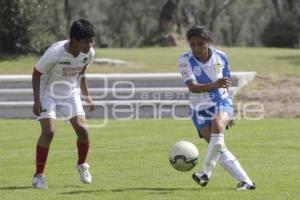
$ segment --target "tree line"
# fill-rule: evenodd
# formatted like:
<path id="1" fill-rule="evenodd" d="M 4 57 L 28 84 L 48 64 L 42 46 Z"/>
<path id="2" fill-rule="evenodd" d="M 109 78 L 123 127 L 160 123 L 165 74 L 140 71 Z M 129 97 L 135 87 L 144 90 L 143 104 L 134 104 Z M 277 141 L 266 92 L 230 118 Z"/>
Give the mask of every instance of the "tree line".
<path id="1" fill-rule="evenodd" d="M 300 41 L 300 0 L 294 0 L 169 0 L 83 0 L 55 0 L 51 1 L 45 0 L 0 0 L 0 53 L 10 54 L 23 53 L 41 53 L 47 46 L 55 41 L 68 38 L 69 28 L 73 20 L 80 18 L 87 18 L 95 25 L 97 33 L 95 40 L 97 47 L 130 47 L 153 46 L 169 46 L 180 45 L 185 38 L 185 33 L 188 28 L 194 25 L 203 25 L 213 32 L 215 44 L 227 46 L 264 46 L 298 48 Z"/>

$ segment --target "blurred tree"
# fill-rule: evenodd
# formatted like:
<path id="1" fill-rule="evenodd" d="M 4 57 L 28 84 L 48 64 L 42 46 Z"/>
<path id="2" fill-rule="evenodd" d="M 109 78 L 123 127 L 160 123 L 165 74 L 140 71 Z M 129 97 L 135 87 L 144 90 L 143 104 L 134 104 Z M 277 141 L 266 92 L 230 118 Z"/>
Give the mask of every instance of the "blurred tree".
<path id="1" fill-rule="evenodd" d="M 184 39 L 182 35 L 180 20 L 179 18 L 178 11 L 180 0 L 167 0 L 162 7 L 159 18 L 158 19 L 158 25 L 156 29 L 152 34 L 145 38 L 142 44 L 142 46 L 154 46 L 158 45 L 161 46 L 175 46 L 180 45 Z"/>
<path id="2" fill-rule="evenodd" d="M 58 40 L 67 39 L 70 26 L 72 21 L 82 18 L 88 19 L 95 25 L 97 33 L 95 40 L 96 46 L 105 47 L 130 47 L 159 45 L 164 46 L 181 45 L 184 40 L 184 33 L 193 25 L 203 25 L 212 31 L 216 45 L 239 45 L 254 46 L 261 45 L 294 47 L 299 46 L 300 0 L 253 0 L 247 4 L 242 0 L 138 0 L 91 0 L 87 1 L 77 0 L 55 0 L 51 1 L 43 0 L 0 0 L 0 38 L 0 53 L 22 53 L 41 52 L 50 44 Z"/>
<path id="3" fill-rule="evenodd" d="M 161 32 L 177 32 L 179 31 L 179 27 L 178 12 L 178 8 L 180 0 L 167 0 L 167 2 L 163 5 L 159 20 L 159 28 Z"/>
<path id="4" fill-rule="evenodd" d="M 214 37 L 218 44 L 229 46 L 252 46 L 261 44 L 260 36 L 264 27 L 268 22 L 270 18 L 270 12 L 263 3 L 259 0 L 252 0 L 251 4 L 247 4 L 242 0 L 236 0 L 234 4 L 222 12 L 219 17 L 214 24 Z"/>
<path id="5" fill-rule="evenodd" d="M 164 0 L 157 0 L 155 4 L 150 0 L 143 0 L 139 1 L 133 0 L 112 0 L 109 8 L 109 12 L 107 12 L 107 18 L 104 22 L 104 26 L 106 29 L 106 38 L 111 38 L 105 42 L 109 42 L 109 46 L 114 46 L 127 47 L 138 46 L 144 38 L 148 38 L 148 37 L 158 25 L 159 10 L 161 7 L 161 2 Z"/>
<path id="6" fill-rule="evenodd" d="M 300 40 L 300 1 L 296 0 L 272 0 L 273 9 L 274 11 L 271 19 L 265 28 L 262 37 L 263 42 L 266 46 L 281 47 L 298 47 Z"/>
<path id="7" fill-rule="evenodd" d="M 189 28 L 194 25 L 200 25 L 204 26 L 213 33 L 216 43 L 221 44 L 231 45 L 237 43 L 237 35 L 239 35 L 241 31 L 240 24 L 238 24 L 243 18 L 240 17 L 236 18 L 238 14 L 240 14 L 241 7 L 243 7 L 244 2 L 237 4 L 238 0 L 188 0 L 181 4 L 180 13 L 180 17 L 181 21 L 182 29 L 186 31 Z M 234 24 L 228 24 L 232 22 Z M 245 11 L 243 10 L 241 13 Z"/>
<path id="8" fill-rule="evenodd" d="M 10 53 L 22 53 L 26 51 L 24 47 L 29 45 L 30 41 L 30 36 L 28 30 L 30 25 L 32 21 L 26 12 L 26 5 L 23 1 L 15 0 L 2 0 L 0 3 L 0 25 L 1 23 L 0 32 L 0 48 L 1 52 Z"/>
<path id="9" fill-rule="evenodd" d="M 230 7 L 237 1 L 235 0 L 191 0 L 185 2 L 181 9 L 182 9 L 181 13 L 182 13 L 183 20 L 186 24 L 191 25 L 196 24 L 205 26 L 209 30 L 213 31 L 215 27 L 214 26 L 215 23 L 223 12 Z"/>
<path id="10" fill-rule="evenodd" d="M 30 36 L 30 44 L 27 49 L 28 53 L 43 53 L 46 48 L 50 45 L 58 40 L 62 39 L 66 39 L 68 37 L 68 33 L 66 31 L 66 22 L 63 15 L 63 2 L 58 0 L 53 1 L 41 0 L 31 0 L 35 5 L 28 7 L 27 12 L 32 13 L 29 15 L 31 19 L 31 23 L 29 27 L 28 33 Z"/>
<path id="11" fill-rule="evenodd" d="M 2 0 L 0 3 L 0 21 L 1 25 L 0 30 L 0 51 L 4 53 L 14 53 L 12 54 L 21 53 L 40 53 L 53 41 L 55 37 L 61 37 L 60 25 L 60 21 L 58 13 L 56 8 L 57 4 L 54 1 L 38 0 L 25 1 L 21 0 Z"/>
<path id="12" fill-rule="evenodd" d="M 69 0 L 64 0 L 64 12 L 66 20 L 66 28 L 68 32 L 70 25 L 72 17 L 72 9 L 70 5 L 71 4 Z"/>
<path id="13" fill-rule="evenodd" d="M 214 31 L 214 25 L 221 13 L 223 12 L 231 6 L 237 1 L 235 0 L 224 0 L 220 2 L 221 1 L 215 1 L 205 0 L 205 7 L 208 6 L 208 10 L 211 12 L 208 12 L 208 17 L 205 24 L 209 30 Z"/>

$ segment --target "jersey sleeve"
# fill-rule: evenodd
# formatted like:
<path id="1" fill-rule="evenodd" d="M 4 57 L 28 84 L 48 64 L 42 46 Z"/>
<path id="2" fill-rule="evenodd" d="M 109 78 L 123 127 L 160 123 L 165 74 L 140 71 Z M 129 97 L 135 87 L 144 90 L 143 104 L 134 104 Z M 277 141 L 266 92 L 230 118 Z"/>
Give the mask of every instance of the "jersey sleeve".
<path id="1" fill-rule="evenodd" d="M 179 59 L 179 69 L 183 79 L 185 83 L 190 80 L 196 80 L 196 79 L 195 75 L 194 75 L 191 67 L 189 62 L 187 58 L 181 57 Z"/>
<path id="2" fill-rule="evenodd" d="M 88 61 L 86 67 L 88 67 L 93 61 L 95 54 L 94 48 L 91 48 L 88 55 Z"/>
<path id="3" fill-rule="evenodd" d="M 56 64 L 58 59 L 55 53 L 51 47 L 46 50 L 46 51 L 38 61 L 35 66 L 36 70 L 42 73 L 45 73 L 52 69 L 55 64 Z"/>
<path id="4" fill-rule="evenodd" d="M 230 78 L 231 76 L 230 67 L 227 55 L 224 53 L 224 56 L 223 54 L 222 58 L 224 62 L 223 75 L 223 77 L 227 77 Z"/>

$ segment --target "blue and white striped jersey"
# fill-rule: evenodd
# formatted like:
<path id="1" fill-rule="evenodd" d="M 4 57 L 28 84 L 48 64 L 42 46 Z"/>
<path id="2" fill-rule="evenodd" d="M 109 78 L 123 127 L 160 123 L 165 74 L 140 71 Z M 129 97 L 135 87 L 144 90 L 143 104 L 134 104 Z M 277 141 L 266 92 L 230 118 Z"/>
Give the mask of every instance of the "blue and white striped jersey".
<path id="1" fill-rule="evenodd" d="M 189 51 L 180 56 L 179 61 L 179 66 L 183 79 L 185 83 L 190 80 L 196 80 L 200 84 L 205 84 L 212 83 L 218 80 L 219 78 L 226 77 L 230 78 L 230 69 L 227 57 L 225 53 L 219 50 L 213 48 L 209 48 L 209 50 L 212 53 L 210 59 L 206 63 L 202 63 L 196 59 L 191 51 Z M 223 101 L 224 99 L 228 100 L 231 105 L 232 102 L 228 92 L 228 89 L 224 88 L 218 88 L 220 89 L 215 89 L 211 91 L 202 93 L 190 93 L 190 104 L 193 109 L 198 110 L 204 110 L 210 107 L 214 106 L 218 103 Z"/>

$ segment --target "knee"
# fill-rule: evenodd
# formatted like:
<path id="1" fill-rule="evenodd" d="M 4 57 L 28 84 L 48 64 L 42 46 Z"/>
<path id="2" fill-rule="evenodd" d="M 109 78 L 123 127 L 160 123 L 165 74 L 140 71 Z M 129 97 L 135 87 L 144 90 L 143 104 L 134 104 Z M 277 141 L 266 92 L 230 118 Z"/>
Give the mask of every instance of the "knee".
<path id="1" fill-rule="evenodd" d="M 211 137 L 210 133 L 206 132 L 201 133 L 199 130 L 198 133 L 199 138 L 204 139 L 206 141 L 207 141 L 208 144 L 210 141 L 210 137 Z"/>
<path id="2" fill-rule="evenodd" d="M 78 139 L 81 141 L 85 140 L 84 141 L 88 140 L 89 136 L 87 128 L 83 126 L 79 126 L 76 131 L 78 136 Z"/>
<path id="3" fill-rule="evenodd" d="M 212 132 L 217 133 L 223 133 L 225 129 L 225 125 L 223 121 L 219 118 L 217 118 L 213 120 L 212 123 Z"/>
<path id="4" fill-rule="evenodd" d="M 43 137 L 48 141 L 51 142 L 54 136 L 55 132 L 56 131 L 49 129 L 51 130 L 43 130 L 42 133 Z"/>
<path id="5" fill-rule="evenodd" d="M 88 131 L 86 127 L 82 126 L 79 126 L 76 131 L 77 131 L 78 134 L 83 135 L 88 135 Z"/>

